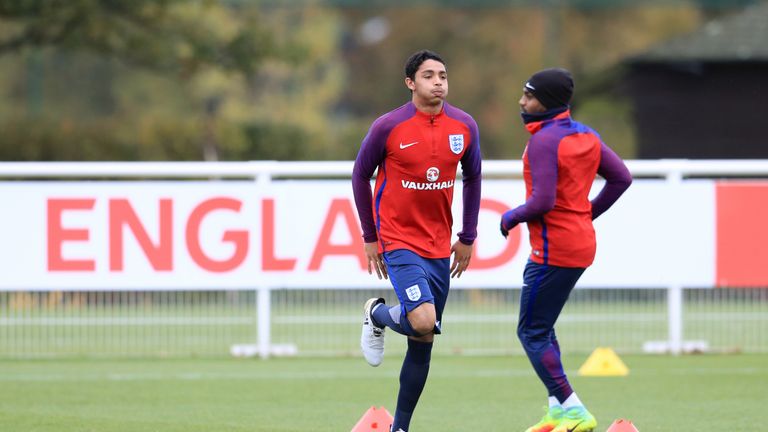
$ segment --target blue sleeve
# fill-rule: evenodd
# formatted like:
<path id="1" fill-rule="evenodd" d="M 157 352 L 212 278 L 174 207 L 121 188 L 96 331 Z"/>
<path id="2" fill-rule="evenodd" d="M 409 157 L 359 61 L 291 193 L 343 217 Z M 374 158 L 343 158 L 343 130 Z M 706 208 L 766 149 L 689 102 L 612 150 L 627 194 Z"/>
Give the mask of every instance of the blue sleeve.
<path id="1" fill-rule="evenodd" d="M 461 232 L 458 233 L 458 238 L 463 244 L 472 245 L 477 236 L 477 227 L 481 196 L 481 192 L 482 158 L 480 148 L 479 128 L 473 119 L 469 118 L 467 125 L 470 130 L 471 139 L 468 147 L 461 159 L 463 190 L 463 224 Z"/>
<path id="2" fill-rule="evenodd" d="M 554 208 L 557 190 L 558 168 L 558 153 L 559 139 L 542 134 L 531 136 L 527 146 L 527 154 L 531 175 L 531 185 L 532 193 L 525 203 L 514 209 L 506 212 L 503 216 L 503 224 L 506 229 L 511 229 L 517 224 L 537 219 Z"/>
<path id="3" fill-rule="evenodd" d="M 377 241 L 377 235 L 373 217 L 372 202 L 372 191 L 370 181 L 377 167 L 383 162 L 386 155 L 386 140 L 391 129 L 382 126 L 382 118 L 374 122 L 363 140 L 354 164 L 352 175 L 352 185 L 355 202 L 363 234 L 364 241 L 368 243 Z"/>

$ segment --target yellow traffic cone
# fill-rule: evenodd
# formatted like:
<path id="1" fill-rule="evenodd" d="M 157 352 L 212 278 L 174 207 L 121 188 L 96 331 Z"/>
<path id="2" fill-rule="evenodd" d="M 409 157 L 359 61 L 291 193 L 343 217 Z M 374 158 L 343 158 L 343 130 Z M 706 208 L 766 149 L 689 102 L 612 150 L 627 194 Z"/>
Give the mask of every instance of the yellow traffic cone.
<path id="1" fill-rule="evenodd" d="M 629 370 L 615 352 L 611 348 L 601 347 L 597 347 L 581 367 L 578 372 L 580 376 L 624 376 L 628 374 Z"/>

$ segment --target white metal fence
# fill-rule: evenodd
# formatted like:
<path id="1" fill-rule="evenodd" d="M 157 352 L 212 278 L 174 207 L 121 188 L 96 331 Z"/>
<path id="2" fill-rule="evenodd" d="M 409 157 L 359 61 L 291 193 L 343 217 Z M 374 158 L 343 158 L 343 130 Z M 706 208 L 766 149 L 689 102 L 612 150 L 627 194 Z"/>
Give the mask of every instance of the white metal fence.
<path id="1" fill-rule="evenodd" d="M 20 288 L 0 292 L 0 358 L 19 358 L 60 356 L 227 356 L 233 344 L 253 345 L 261 357 L 295 350 L 300 355 L 356 355 L 362 301 L 377 294 L 395 302 L 392 291 L 367 287 L 337 289 L 331 280 L 321 289 L 281 288 L 263 285 L 249 289 L 161 290 L 68 289 L 62 290 Z M 668 288 L 579 288 L 574 292 L 556 328 L 566 351 L 589 352 L 597 346 L 611 346 L 621 352 L 638 352 L 646 348 L 678 353 L 687 350 L 768 352 L 768 288 L 720 289 L 689 287 L 671 283 Z M 230 179 L 250 179 L 264 185 L 277 178 L 345 178 L 351 171 L 351 162 L 303 163 L 244 162 L 240 163 L 0 163 L 0 176 L 8 181 L 36 179 Z M 452 289 L 436 353 L 495 354 L 522 353 L 516 335 L 519 288 L 473 288 Z M 672 186 L 690 177 L 768 177 L 768 161 L 664 161 L 628 161 L 634 176 L 666 179 Z M 522 171 L 519 161 L 485 161 L 484 172 L 486 177 L 515 177 Z M 387 353 L 401 353 L 405 344 L 390 337 Z"/>
<path id="2" fill-rule="evenodd" d="M 260 334 L 257 291 L 236 291 L 44 292 L 0 292 L 0 358 L 20 358 L 62 356 L 150 357 L 227 356 L 233 345 L 256 345 Z M 586 353 L 598 346 L 610 346 L 620 352 L 640 352 L 652 342 L 667 344 L 670 320 L 667 291 L 658 289 L 576 289 L 558 323 L 557 332 L 565 351 Z M 357 355 L 361 306 L 364 300 L 372 296 L 383 296 L 390 302 L 397 301 L 390 290 L 313 290 L 271 290 L 267 332 L 274 354 L 287 351 L 310 356 Z M 768 289 L 684 289 L 681 315 L 684 349 L 720 352 L 768 352 Z M 462 289 L 453 291 L 443 321 L 444 334 L 439 337 L 435 349 L 439 354 L 523 354 L 515 334 L 520 289 Z M 405 341 L 392 334 L 387 345 L 387 354 L 402 353 Z"/>

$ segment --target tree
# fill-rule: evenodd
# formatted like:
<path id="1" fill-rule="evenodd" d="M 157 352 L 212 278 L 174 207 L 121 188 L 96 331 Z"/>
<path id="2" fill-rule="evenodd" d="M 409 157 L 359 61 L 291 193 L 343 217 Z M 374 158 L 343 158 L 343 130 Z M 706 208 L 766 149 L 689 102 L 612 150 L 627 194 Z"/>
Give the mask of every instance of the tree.
<path id="1" fill-rule="evenodd" d="M 0 37 L 0 54 L 15 52 L 27 47 L 53 47 L 73 51 L 86 51 L 117 59 L 131 65 L 189 76 L 206 66 L 213 66 L 249 74 L 253 74 L 264 59 L 278 55 L 279 51 L 270 34 L 250 15 L 235 29 L 220 28 L 211 20 L 206 20 L 205 15 L 220 15 L 223 8 L 213 1 L 195 2 L 177 0 L 0 0 L 0 20 L 7 22 L 10 31 Z"/>
<path id="2" fill-rule="evenodd" d="M 152 121 L 152 127 L 164 131 L 161 136 L 182 137 L 187 144 L 192 135 L 202 142 L 202 154 L 206 160 L 218 159 L 219 109 L 234 86 L 245 92 L 244 82 L 253 79 L 265 61 L 275 59 L 292 62 L 301 58 L 302 50 L 288 41 L 278 43 L 255 9 L 224 6 L 214 1 L 150 0 L 0 0 L 0 57 L 15 57 L 36 65 L 47 59 L 50 69 L 49 76 L 62 71 L 71 73 L 72 69 L 86 69 L 96 82 L 105 82 L 107 99 L 118 100 L 133 88 L 154 82 L 162 97 L 185 99 L 194 106 L 192 114 L 183 109 L 167 117 L 164 126 Z M 72 113 L 63 108 L 48 118 L 15 118 L 10 128 L 22 122 L 23 127 L 15 129 L 18 139 L 28 135 L 26 122 L 35 122 L 38 128 L 58 129 L 64 116 L 75 131 L 72 139 L 83 140 L 83 135 L 95 134 L 103 146 L 130 147 L 120 135 L 127 122 L 138 128 L 147 122 L 138 114 L 132 116 L 130 107 L 115 103 L 115 110 L 99 110 L 106 116 L 119 112 L 120 118 L 104 119 L 97 125 L 83 123 L 84 112 Z M 31 151 L 30 155 L 49 159 L 90 157 L 78 151 L 56 152 L 49 139 L 58 135 L 60 140 L 67 136 L 53 131 L 43 135 L 46 149 Z M 167 157 L 190 158 L 178 145 L 172 145 L 175 149 Z M 112 152 L 115 158 L 124 158 L 132 152 L 123 149 Z M 216 76 L 230 92 L 223 91 L 221 83 L 210 87 L 211 76 Z M 95 152 L 102 159 L 109 151 Z M 22 80 L 35 80 L 34 73 Z M 152 102 L 158 102 L 156 93 L 151 96 Z M 131 78 L 141 76 L 142 84 Z M 162 159 L 163 153 L 152 152 Z M 133 156 L 143 157 L 140 151 Z M 166 82 L 158 86 L 157 80 Z"/>

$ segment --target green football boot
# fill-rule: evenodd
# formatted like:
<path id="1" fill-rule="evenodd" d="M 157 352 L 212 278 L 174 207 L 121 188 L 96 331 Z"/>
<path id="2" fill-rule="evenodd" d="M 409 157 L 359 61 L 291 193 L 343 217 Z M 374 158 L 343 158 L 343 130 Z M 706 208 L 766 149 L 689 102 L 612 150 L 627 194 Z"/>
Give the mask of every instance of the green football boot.
<path id="1" fill-rule="evenodd" d="M 525 432 L 551 432 L 559 425 L 564 415 L 564 409 L 560 406 L 555 406 L 550 408 L 549 408 L 543 418 L 536 424 L 528 428 Z"/>
<path id="2" fill-rule="evenodd" d="M 558 425 L 552 432 L 593 432 L 597 425 L 597 422 L 594 416 L 583 406 L 576 406 L 567 409 Z"/>

